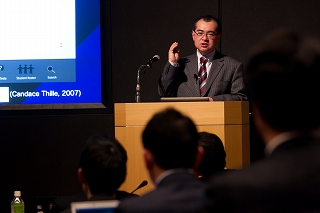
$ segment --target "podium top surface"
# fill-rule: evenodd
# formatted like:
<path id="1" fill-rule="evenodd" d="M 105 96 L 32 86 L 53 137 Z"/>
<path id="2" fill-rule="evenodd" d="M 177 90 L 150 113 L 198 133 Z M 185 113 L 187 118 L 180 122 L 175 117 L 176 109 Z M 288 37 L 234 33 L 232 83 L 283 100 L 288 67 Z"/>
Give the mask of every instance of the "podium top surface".
<path id="1" fill-rule="evenodd" d="M 234 124 L 249 124 L 249 101 L 217 101 L 215 102 L 156 102 L 134 103 L 115 103 L 114 108 L 115 123 L 115 127 L 138 126 L 145 126 L 154 114 L 160 111 L 170 107 L 178 110 L 184 114 L 188 116 L 194 121 L 196 125 L 216 125 L 223 124 L 221 125 Z"/>
<path id="2" fill-rule="evenodd" d="M 209 97 L 164 97 L 159 100 L 162 102 L 197 102 L 208 101 L 206 102 L 210 101 Z"/>

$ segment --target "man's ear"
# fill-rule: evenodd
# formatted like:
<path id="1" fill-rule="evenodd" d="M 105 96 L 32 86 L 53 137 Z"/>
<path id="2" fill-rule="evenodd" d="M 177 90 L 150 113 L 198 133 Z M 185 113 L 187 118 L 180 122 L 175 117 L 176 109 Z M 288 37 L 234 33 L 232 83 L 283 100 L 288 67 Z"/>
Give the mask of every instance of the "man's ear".
<path id="1" fill-rule="evenodd" d="M 145 149 L 144 148 L 143 153 L 145 164 L 148 170 L 151 170 L 152 166 L 153 168 L 154 163 L 155 163 L 153 154 L 149 151 L 151 150 Z"/>
<path id="2" fill-rule="evenodd" d="M 78 181 L 82 184 L 86 183 L 86 181 L 83 174 L 82 169 L 83 168 L 78 168 L 77 175 L 78 177 Z"/>
<path id="3" fill-rule="evenodd" d="M 193 170 L 196 171 L 197 171 L 197 170 L 200 165 L 204 154 L 204 150 L 202 146 L 198 146 L 197 152 L 196 154 L 195 161 L 193 166 Z"/>
<path id="4" fill-rule="evenodd" d="M 191 33 L 193 41 L 195 40 L 196 33 L 195 35 L 195 33 L 192 29 Z"/>

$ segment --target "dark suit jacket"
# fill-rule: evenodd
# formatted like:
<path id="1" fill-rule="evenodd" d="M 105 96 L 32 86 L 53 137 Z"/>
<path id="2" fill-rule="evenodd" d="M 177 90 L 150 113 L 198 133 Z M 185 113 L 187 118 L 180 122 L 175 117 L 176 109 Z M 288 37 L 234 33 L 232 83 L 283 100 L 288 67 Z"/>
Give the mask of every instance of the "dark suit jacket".
<path id="1" fill-rule="evenodd" d="M 309 137 L 299 137 L 286 142 L 280 145 L 273 151 L 271 155 L 262 160 L 256 162 L 249 167 L 242 170 L 230 171 L 219 176 L 215 176 L 210 180 L 208 194 L 210 200 L 207 204 L 204 212 L 257 212 L 261 213 L 266 212 L 291 212 L 320 212 L 320 140 Z"/>
<path id="2" fill-rule="evenodd" d="M 178 172 L 171 174 L 163 179 L 157 186 L 156 189 L 144 195 L 139 198 L 130 198 L 122 200 L 118 207 L 118 212 L 124 213 L 128 212 L 133 213 L 181 213 L 192 213 L 199 212 L 200 207 L 204 204 L 205 198 L 205 183 L 197 179 L 198 178 L 194 175 L 188 172 L 184 171 L 182 172 Z"/>
<path id="3" fill-rule="evenodd" d="M 223 55 L 216 50 L 210 72 L 204 88 L 205 91 L 203 96 L 212 97 L 214 101 L 247 101 L 247 94 L 245 88 L 243 72 L 243 65 L 239 62 L 230 57 Z M 164 70 L 159 80 L 158 88 L 158 92 L 161 97 L 200 97 L 199 86 L 199 81 L 197 77 L 198 69 L 198 60 L 196 52 L 195 54 L 183 58 L 178 61 L 179 66 L 177 67 L 172 66 L 169 62 L 165 65 Z"/>

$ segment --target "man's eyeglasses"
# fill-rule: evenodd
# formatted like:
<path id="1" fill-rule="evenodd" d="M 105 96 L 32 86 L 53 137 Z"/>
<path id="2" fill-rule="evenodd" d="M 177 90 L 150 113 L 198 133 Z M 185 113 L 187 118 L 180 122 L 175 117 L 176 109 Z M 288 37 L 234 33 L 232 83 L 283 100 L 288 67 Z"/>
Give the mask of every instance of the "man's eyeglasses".
<path id="1" fill-rule="evenodd" d="M 218 35 L 219 34 L 211 33 L 205 33 L 201 31 L 196 32 L 195 30 L 194 33 L 200 38 L 201 38 L 206 35 L 207 37 L 207 38 L 211 39 L 216 38 L 214 37 Z"/>

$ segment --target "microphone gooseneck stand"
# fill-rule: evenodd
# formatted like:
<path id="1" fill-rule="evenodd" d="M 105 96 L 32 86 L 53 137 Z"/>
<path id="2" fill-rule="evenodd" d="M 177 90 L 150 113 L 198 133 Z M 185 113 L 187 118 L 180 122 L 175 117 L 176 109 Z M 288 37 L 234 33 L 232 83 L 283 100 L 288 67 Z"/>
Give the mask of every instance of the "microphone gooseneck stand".
<path id="1" fill-rule="evenodd" d="M 160 58 L 160 56 L 159 55 L 155 55 L 150 59 L 148 60 L 146 65 L 141 65 L 138 70 L 137 75 L 137 80 L 136 91 L 136 95 L 135 99 L 137 103 L 141 101 L 140 98 L 140 86 L 143 76 L 145 73 L 147 68 L 151 69 L 152 65 L 152 63 L 153 63 L 159 60 Z M 140 77 L 141 72 L 143 69 L 143 75 Z"/>
<path id="2" fill-rule="evenodd" d="M 147 65 L 141 65 L 138 70 L 137 73 L 137 80 L 136 91 L 136 95 L 135 99 L 138 104 L 141 100 L 140 99 L 140 86 L 143 76 L 146 71 Z M 140 76 L 142 70 L 143 70 L 143 74 L 140 78 Z"/>

